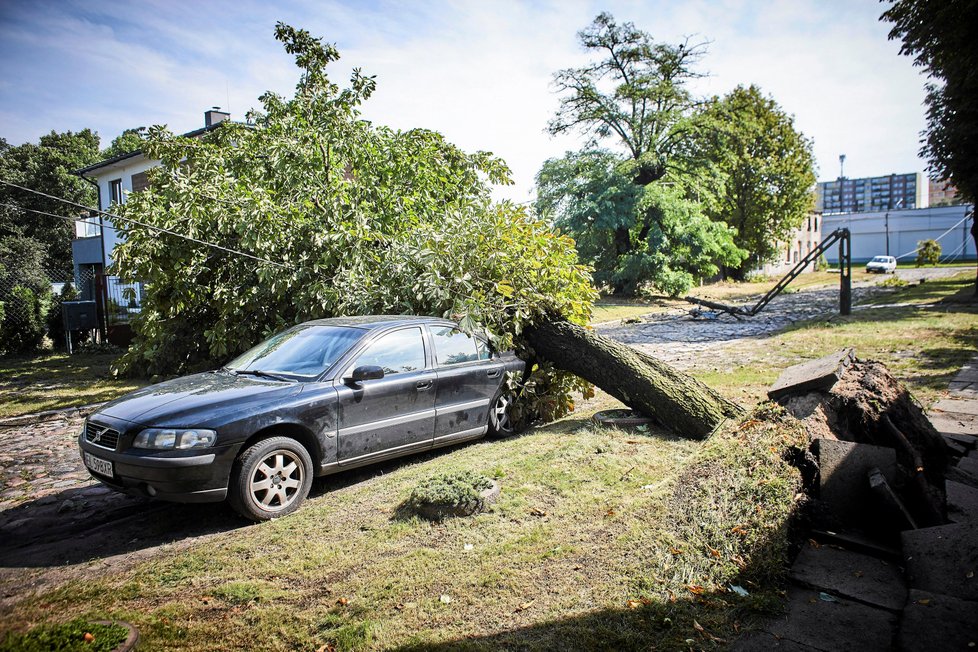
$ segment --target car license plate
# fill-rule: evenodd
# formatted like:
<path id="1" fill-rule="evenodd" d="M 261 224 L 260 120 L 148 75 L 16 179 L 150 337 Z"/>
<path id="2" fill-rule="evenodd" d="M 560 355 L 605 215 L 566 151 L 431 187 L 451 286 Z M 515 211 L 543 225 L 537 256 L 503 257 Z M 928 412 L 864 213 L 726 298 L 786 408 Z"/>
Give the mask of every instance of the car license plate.
<path id="1" fill-rule="evenodd" d="M 113 465 L 111 461 L 105 460 L 85 452 L 84 455 L 84 460 L 87 467 L 91 470 L 101 475 L 109 477 L 113 477 Z"/>

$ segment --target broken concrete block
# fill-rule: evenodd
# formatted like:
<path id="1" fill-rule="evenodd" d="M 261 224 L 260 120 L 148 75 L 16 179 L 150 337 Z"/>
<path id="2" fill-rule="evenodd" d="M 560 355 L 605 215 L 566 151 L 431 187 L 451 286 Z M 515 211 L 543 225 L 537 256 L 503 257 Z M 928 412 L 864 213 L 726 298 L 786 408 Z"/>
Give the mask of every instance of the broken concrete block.
<path id="1" fill-rule="evenodd" d="M 948 469 L 946 473 L 946 481 L 953 481 L 973 487 L 978 488 L 978 476 L 973 475 L 962 470 L 955 466 Z"/>
<path id="2" fill-rule="evenodd" d="M 892 649 L 893 635 L 897 622 L 897 616 L 889 611 L 868 606 L 814 590 L 795 588 L 788 588 L 787 616 L 765 624 L 763 629 L 777 638 L 823 650 L 858 650 L 862 652 L 872 652 Z"/>
<path id="3" fill-rule="evenodd" d="M 956 466 L 959 469 L 974 476 L 978 477 L 978 458 L 970 457 L 966 457 L 959 460 Z"/>
<path id="4" fill-rule="evenodd" d="M 855 358 L 853 349 L 849 348 L 822 357 L 818 359 L 795 365 L 784 370 L 780 376 L 768 392 L 768 397 L 775 400 L 783 396 L 817 390 L 828 390 L 841 378 L 843 371 Z"/>
<path id="5" fill-rule="evenodd" d="M 953 455 L 964 456 L 968 453 L 968 449 L 954 439 L 944 434 L 943 438 L 948 449 Z"/>
<path id="6" fill-rule="evenodd" d="M 975 450 L 978 441 L 978 437 L 969 435 L 952 434 L 943 435 L 946 441 L 947 440 L 953 441 L 967 449 Z"/>
<path id="7" fill-rule="evenodd" d="M 930 422 L 939 433 L 947 435 L 975 436 L 978 431 L 978 415 L 939 412 L 928 415 Z"/>
<path id="8" fill-rule="evenodd" d="M 816 648 L 791 641 L 787 639 L 780 639 L 766 632 L 750 632 L 733 643 L 730 648 L 730 652 L 766 652 L 770 650 L 780 650 L 784 652 L 822 652 L 821 648 Z"/>
<path id="9" fill-rule="evenodd" d="M 902 609 L 906 601 L 907 589 L 902 570 L 893 564 L 871 556 L 829 546 L 814 547 L 809 545 L 802 548 L 788 575 L 793 581 L 815 589 L 870 605 L 896 611 Z"/>
<path id="10" fill-rule="evenodd" d="M 973 601 L 978 600 L 978 523 L 968 522 L 906 531 L 901 534 L 909 587 Z"/>
<path id="11" fill-rule="evenodd" d="M 946 480 L 946 490 L 948 517 L 952 522 L 978 522 L 978 488 L 951 480 Z"/>
<path id="12" fill-rule="evenodd" d="M 910 590 L 897 636 L 897 649 L 906 652 L 918 652 L 922 650 L 937 652 L 967 650 L 978 648 L 978 603 L 918 590 Z"/>
<path id="13" fill-rule="evenodd" d="M 838 522 L 843 525 L 858 526 L 877 525 L 882 519 L 876 500 L 867 481 L 867 475 L 870 469 L 879 468 L 887 482 L 893 483 L 896 475 L 896 452 L 892 448 L 819 438 L 816 442 L 819 465 L 819 498 Z"/>
<path id="14" fill-rule="evenodd" d="M 962 414 L 970 414 L 978 416 L 978 405 L 972 401 L 950 398 L 946 398 L 937 402 L 931 407 L 931 411 Z"/>
<path id="15" fill-rule="evenodd" d="M 889 520 L 898 530 L 914 529 L 918 527 L 914 519 L 905 506 L 902 501 L 892 489 L 880 470 L 874 467 L 868 472 L 868 479 L 871 490 L 876 497 L 878 505 L 887 513 Z"/>

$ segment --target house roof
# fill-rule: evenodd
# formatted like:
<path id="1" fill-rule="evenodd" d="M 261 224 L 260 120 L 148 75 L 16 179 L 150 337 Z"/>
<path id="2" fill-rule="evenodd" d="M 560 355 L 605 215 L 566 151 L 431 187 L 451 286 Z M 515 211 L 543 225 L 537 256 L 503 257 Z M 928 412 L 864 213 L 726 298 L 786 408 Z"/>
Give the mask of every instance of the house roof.
<path id="1" fill-rule="evenodd" d="M 74 171 L 71 173 L 82 177 L 89 172 L 114 165 L 118 163 L 142 154 L 142 150 L 135 150 L 130 152 L 118 155 L 98 162 L 83 168 Z M 221 121 L 211 125 L 199 128 L 183 134 L 179 137 L 197 137 L 207 132 L 214 130 L 225 121 Z"/>

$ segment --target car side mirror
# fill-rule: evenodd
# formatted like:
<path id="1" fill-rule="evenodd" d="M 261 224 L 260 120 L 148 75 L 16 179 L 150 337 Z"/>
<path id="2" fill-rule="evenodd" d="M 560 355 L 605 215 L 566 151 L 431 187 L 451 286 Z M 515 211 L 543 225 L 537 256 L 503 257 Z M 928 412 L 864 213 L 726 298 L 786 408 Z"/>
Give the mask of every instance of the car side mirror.
<path id="1" fill-rule="evenodd" d="M 385 373 L 382 367 L 375 365 L 363 365 L 354 369 L 350 378 L 345 379 L 354 383 L 358 383 L 363 381 L 380 379 L 384 378 Z"/>

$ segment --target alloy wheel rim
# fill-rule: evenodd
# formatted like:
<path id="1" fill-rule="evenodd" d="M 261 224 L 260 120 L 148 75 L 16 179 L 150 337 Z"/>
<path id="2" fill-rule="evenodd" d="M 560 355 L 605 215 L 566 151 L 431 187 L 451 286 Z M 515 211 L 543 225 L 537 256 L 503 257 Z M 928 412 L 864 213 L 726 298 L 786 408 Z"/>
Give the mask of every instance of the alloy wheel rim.
<path id="1" fill-rule="evenodd" d="M 509 413 L 509 407 L 511 402 L 508 396 L 504 395 L 500 395 L 496 401 L 491 411 L 491 415 L 494 429 L 498 432 L 508 432 L 512 430 L 511 421 Z"/>
<path id="2" fill-rule="evenodd" d="M 250 489 L 252 499 L 257 506 L 266 511 L 281 511 L 293 503 L 297 497 L 303 481 L 303 470 L 300 458 L 289 451 L 276 450 L 263 459 L 255 468 L 251 478 Z"/>

